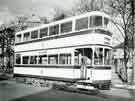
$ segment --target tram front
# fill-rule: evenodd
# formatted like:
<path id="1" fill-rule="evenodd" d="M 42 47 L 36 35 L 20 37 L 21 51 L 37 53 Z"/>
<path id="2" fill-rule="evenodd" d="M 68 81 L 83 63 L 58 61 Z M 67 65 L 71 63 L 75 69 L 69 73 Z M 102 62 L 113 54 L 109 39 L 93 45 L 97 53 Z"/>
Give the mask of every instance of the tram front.
<path id="1" fill-rule="evenodd" d="M 96 88 L 103 89 L 109 89 L 111 82 L 111 48 L 106 46 L 98 46 L 94 45 L 96 46 L 91 46 L 86 48 L 82 48 L 76 49 L 75 56 L 76 57 L 77 57 L 75 61 L 76 63 L 78 59 L 80 61 L 79 65 L 80 63 L 80 81 L 83 83 L 87 84 L 91 84 L 95 86 Z"/>

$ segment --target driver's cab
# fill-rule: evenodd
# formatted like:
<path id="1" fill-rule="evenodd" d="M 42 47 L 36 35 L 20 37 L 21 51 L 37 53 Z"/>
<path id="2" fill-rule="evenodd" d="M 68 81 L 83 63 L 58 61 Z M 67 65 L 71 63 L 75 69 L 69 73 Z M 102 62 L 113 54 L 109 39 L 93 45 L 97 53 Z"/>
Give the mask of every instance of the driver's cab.
<path id="1" fill-rule="evenodd" d="M 90 73 L 94 67 L 102 68 L 102 67 L 106 66 L 110 66 L 111 62 L 111 49 L 106 47 L 89 47 L 87 48 L 79 48 L 75 49 L 75 56 L 74 60 L 75 59 L 74 61 L 75 65 L 80 67 L 80 79 L 86 79 L 91 78 Z"/>

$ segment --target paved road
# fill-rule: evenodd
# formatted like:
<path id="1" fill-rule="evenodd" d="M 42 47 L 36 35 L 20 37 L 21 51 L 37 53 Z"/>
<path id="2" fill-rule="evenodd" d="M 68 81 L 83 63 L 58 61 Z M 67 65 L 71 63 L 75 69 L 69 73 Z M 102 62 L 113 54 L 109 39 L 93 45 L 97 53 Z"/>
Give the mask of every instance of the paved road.
<path id="1" fill-rule="evenodd" d="M 135 101 L 135 99 L 131 97 L 134 97 L 134 95 L 127 95 L 128 91 L 116 89 L 112 89 L 108 91 L 102 91 L 101 94 L 95 95 L 89 95 L 77 93 L 63 91 L 52 89 L 37 87 L 33 87 L 29 85 L 26 85 L 18 83 L 11 81 L 0 81 L 0 101 Z"/>
<path id="2" fill-rule="evenodd" d="M 23 97 L 18 99 L 12 100 L 15 101 L 133 101 L 133 99 L 129 98 L 122 97 L 110 96 L 106 96 L 94 95 L 90 95 L 75 93 L 62 91 L 56 90 L 49 90 L 48 92 L 44 92 L 44 91 L 39 93 L 28 96 Z"/>
<path id="3" fill-rule="evenodd" d="M 17 83 L 14 81 L 1 81 L 0 79 L 0 101 L 8 101 L 19 98 L 33 94 L 38 94 L 40 92 L 44 91 L 44 92 L 48 90 L 48 88 L 34 87 L 32 86 L 19 83 Z"/>

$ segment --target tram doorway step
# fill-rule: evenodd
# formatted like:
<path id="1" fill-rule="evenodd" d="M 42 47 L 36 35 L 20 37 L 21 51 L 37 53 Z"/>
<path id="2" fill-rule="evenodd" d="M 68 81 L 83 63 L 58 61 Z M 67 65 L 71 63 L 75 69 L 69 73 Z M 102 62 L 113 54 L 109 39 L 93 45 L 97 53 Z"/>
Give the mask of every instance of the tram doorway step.
<path id="1" fill-rule="evenodd" d="M 92 81 L 88 80 L 81 80 L 77 81 L 75 85 L 76 85 L 76 88 L 84 90 L 96 90 L 98 89 L 94 87 L 92 83 Z"/>

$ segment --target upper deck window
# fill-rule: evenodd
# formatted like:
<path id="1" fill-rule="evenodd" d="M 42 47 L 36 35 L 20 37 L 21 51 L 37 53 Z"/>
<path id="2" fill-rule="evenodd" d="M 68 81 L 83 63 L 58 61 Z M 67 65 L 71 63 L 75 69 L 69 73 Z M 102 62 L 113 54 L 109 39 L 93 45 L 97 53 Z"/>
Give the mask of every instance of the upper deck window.
<path id="1" fill-rule="evenodd" d="M 90 24 L 89 22 L 91 28 L 92 27 L 102 26 L 102 16 L 90 16 Z"/>
<path id="2" fill-rule="evenodd" d="M 94 25 L 97 26 L 102 26 L 102 16 L 95 16 L 95 21 Z"/>
<path id="3" fill-rule="evenodd" d="M 20 34 L 18 35 L 16 35 L 16 42 L 21 42 L 22 35 Z"/>
<path id="4" fill-rule="evenodd" d="M 59 33 L 59 25 L 57 23 L 57 25 L 49 27 L 49 35 L 55 35 Z"/>
<path id="5" fill-rule="evenodd" d="M 28 32 L 26 33 L 24 33 L 23 41 L 29 41 L 30 39 L 30 33 Z"/>
<path id="6" fill-rule="evenodd" d="M 104 26 L 107 26 L 109 21 L 107 18 L 104 18 Z"/>
<path id="7" fill-rule="evenodd" d="M 72 21 L 71 21 L 69 22 L 68 22 L 61 24 L 61 33 L 64 33 L 72 31 Z"/>
<path id="8" fill-rule="evenodd" d="M 89 27 L 93 27 L 93 16 L 90 16 L 89 21 Z"/>
<path id="9" fill-rule="evenodd" d="M 38 38 L 38 30 L 34 31 L 32 31 L 31 34 L 31 39 L 35 39 Z"/>
<path id="10" fill-rule="evenodd" d="M 76 20 L 76 22 L 75 29 L 78 30 L 84 29 L 88 28 L 88 18 L 86 17 L 87 18 L 83 18 Z"/>
<path id="11" fill-rule="evenodd" d="M 48 35 L 48 28 L 42 28 L 44 29 L 40 29 L 40 38 L 44 37 Z"/>

